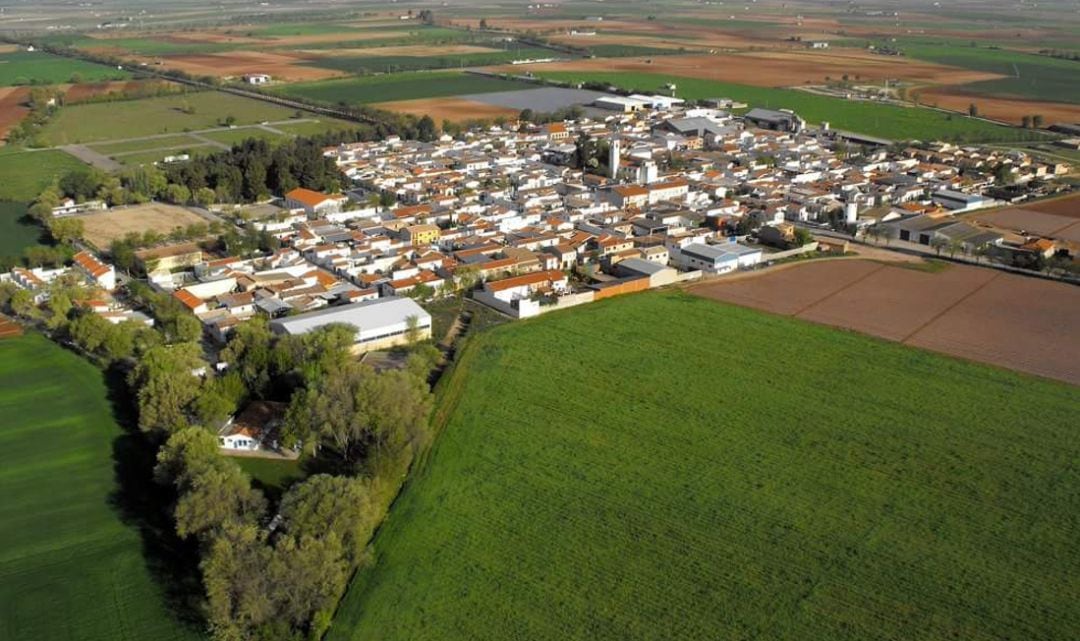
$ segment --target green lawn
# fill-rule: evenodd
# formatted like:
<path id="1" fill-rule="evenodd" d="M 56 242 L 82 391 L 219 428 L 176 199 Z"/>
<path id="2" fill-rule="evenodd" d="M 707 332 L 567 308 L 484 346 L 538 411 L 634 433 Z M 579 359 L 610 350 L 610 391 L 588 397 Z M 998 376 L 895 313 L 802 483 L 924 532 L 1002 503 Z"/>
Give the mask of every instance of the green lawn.
<path id="1" fill-rule="evenodd" d="M 896 140 L 919 139 L 956 139 L 968 141 L 1008 141 L 1028 139 L 1039 134 L 924 108 L 906 107 L 847 100 L 789 89 L 767 88 L 653 73 L 619 72 L 538 72 L 541 77 L 566 82 L 602 82 L 626 89 L 657 92 L 667 83 L 676 82 L 678 97 L 686 99 L 731 98 L 759 107 L 792 109 L 811 123 L 830 122 L 832 127 Z"/>
<path id="2" fill-rule="evenodd" d="M 81 82 L 95 82 L 126 79 L 130 77 L 128 73 L 111 67 L 41 52 L 16 51 L 18 52 L 0 53 L 0 86 L 69 83 L 76 74 Z"/>
<path id="3" fill-rule="evenodd" d="M 248 475 L 262 486 L 279 493 L 285 490 L 290 485 L 305 476 L 299 460 L 295 461 L 242 457 L 233 458 Z"/>
<path id="4" fill-rule="evenodd" d="M 94 150 L 106 155 L 129 152 L 151 150 L 182 145 L 198 146 L 206 143 L 189 135 L 180 134 L 157 138 L 111 143 L 107 142 L 91 145 Z"/>
<path id="5" fill-rule="evenodd" d="M 652 639 L 887 640 L 937 639 L 1055 641 L 1074 637 L 1080 618 L 1080 443 L 1075 426 L 1080 407 L 1080 389 L 812 324 L 721 304 L 679 292 L 656 292 L 619 298 L 493 329 L 473 339 L 440 396 L 439 410 L 449 417 L 434 449 L 399 498 L 375 542 L 376 563 L 353 580 L 328 639 L 348 640 L 563 639 Z"/>
<path id="6" fill-rule="evenodd" d="M 234 116 L 238 125 L 290 119 L 296 111 L 256 100 L 248 99 L 219 92 L 203 92 L 119 102 L 74 105 L 61 109 L 38 136 L 43 144 L 56 145 L 104 141 L 217 127 L 226 116 Z"/>
<path id="7" fill-rule="evenodd" d="M 10 151 L 0 148 L 0 201 L 32 201 L 53 180 L 73 169 L 84 166 L 82 162 L 67 153 L 56 150 L 28 151 Z"/>
<path id="8" fill-rule="evenodd" d="M 116 453 L 122 451 L 125 439 L 113 418 L 99 370 L 38 335 L 0 341 L 0 447 L 5 459 L 0 474 L 3 480 L 0 507 L 0 638 L 83 641 L 200 639 L 202 635 L 182 626 L 169 613 L 161 590 L 148 567 L 139 530 L 125 522 L 117 508 Z"/>
<path id="9" fill-rule="evenodd" d="M 0 201 L 0 259 L 20 256 L 25 248 L 39 243 L 45 234 L 42 227 L 26 219 L 27 207 L 25 203 Z"/>
<path id="10" fill-rule="evenodd" d="M 202 144 L 176 149 L 160 149 L 122 155 L 112 157 L 119 163 L 129 166 L 151 164 L 161 161 L 167 156 L 173 156 L 187 153 L 193 158 L 210 155 L 222 151 L 219 147 L 207 144 Z"/>
<path id="11" fill-rule="evenodd" d="M 455 72 L 409 72 L 285 85 L 274 88 L 279 93 L 334 104 L 341 102 L 366 104 L 370 103 L 461 95 L 534 88 L 532 84 Z"/>

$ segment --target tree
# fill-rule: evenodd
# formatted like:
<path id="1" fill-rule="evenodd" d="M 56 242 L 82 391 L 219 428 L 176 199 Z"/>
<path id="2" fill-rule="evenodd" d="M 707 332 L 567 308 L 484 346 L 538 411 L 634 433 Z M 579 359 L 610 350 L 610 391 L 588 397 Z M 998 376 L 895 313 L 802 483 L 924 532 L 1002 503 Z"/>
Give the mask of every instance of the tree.
<path id="1" fill-rule="evenodd" d="M 429 142 L 435 140 L 438 134 L 434 121 L 429 115 L 425 115 L 417 122 L 417 135 L 418 139 L 425 142 Z"/>
<path id="2" fill-rule="evenodd" d="M 523 122 L 527 122 L 532 123 L 535 117 L 535 114 L 533 110 L 529 108 L 524 108 L 520 113 L 518 119 Z"/>
<path id="3" fill-rule="evenodd" d="M 20 289 L 11 294 L 9 301 L 9 305 L 13 313 L 21 317 L 32 318 L 37 316 L 37 308 L 32 294 L 28 290 Z"/>
<path id="4" fill-rule="evenodd" d="M 1044 118 L 1041 114 L 1036 114 L 1032 116 L 1032 121 L 1033 127 L 1037 128 L 1041 128 L 1044 123 Z"/>
<path id="5" fill-rule="evenodd" d="M 194 203 L 202 207 L 208 207 L 216 201 L 217 197 L 213 189 L 207 187 L 203 187 L 194 192 Z"/>
<path id="6" fill-rule="evenodd" d="M 273 338 L 265 317 L 259 316 L 237 326 L 232 333 L 226 346 L 220 353 L 220 358 L 228 364 L 230 371 L 236 372 L 248 392 L 258 397 L 262 397 L 267 393 L 271 380 L 273 360 L 272 344 Z"/>
<path id="7" fill-rule="evenodd" d="M 185 186 L 180 184 L 172 183 L 165 188 L 164 196 L 167 201 L 171 203 L 180 205 L 188 203 L 192 197 L 191 191 Z"/>
<path id="8" fill-rule="evenodd" d="M 480 30 L 487 30 L 488 28 L 488 23 L 486 19 L 485 18 L 481 18 L 478 25 Z"/>
<path id="9" fill-rule="evenodd" d="M 979 111 L 977 105 L 974 103 L 970 103 L 968 109 L 968 115 L 971 117 L 979 117 Z"/>
<path id="10" fill-rule="evenodd" d="M 225 526 L 219 536 L 213 540 L 200 566 L 207 595 L 207 614 L 214 638 L 232 641 L 251 639 L 255 629 L 268 623 L 276 613 L 273 594 L 289 582 L 276 586 L 271 576 L 274 565 L 272 550 L 266 543 L 265 536 L 257 526 L 250 524 L 230 524 Z"/>
<path id="11" fill-rule="evenodd" d="M 246 394 L 246 389 L 239 375 L 235 373 L 230 373 L 221 377 L 209 379 L 205 381 L 199 394 L 193 404 L 193 411 L 200 424 L 207 427 L 216 428 L 237 411 Z"/>
<path id="12" fill-rule="evenodd" d="M 942 252 L 947 246 L 948 242 L 945 238 L 938 236 L 934 236 L 930 241 L 930 246 L 935 250 L 937 255 L 940 256 Z"/>
<path id="13" fill-rule="evenodd" d="M 223 460 L 223 464 L 219 464 L 192 478 L 186 490 L 177 502 L 175 512 L 177 534 L 182 538 L 193 536 L 205 538 L 212 537 L 228 525 L 256 524 L 265 512 L 266 504 L 262 494 L 252 488 L 249 479 L 236 463 L 230 460 Z"/>
<path id="14" fill-rule="evenodd" d="M 353 565 L 359 562 L 380 518 L 380 511 L 377 501 L 372 497 L 376 492 L 372 480 L 317 474 L 290 488 L 283 498 L 279 512 L 282 516 L 284 529 L 295 538 L 311 537 L 319 539 L 333 534 L 342 544 L 346 555 Z"/>
<path id="15" fill-rule="evenodd" d="M 49 219 L 47 226 L 49 232 L 52 237 L 57 243 L 69 245 L 82 238 L 84 231 L 84 225 L 83 220 L 73 217 L 66 217 L 64 218 L 53 218 Z"/>
<path id="16" fill-rule="evenodd" d="M 405 337 L 407 344 L 411 345 L 419 341 L 420 337 L 419 320 L 415 315 L 409 315 L 406 319 L 406 330 Z"/>
<path id="17" fill-rule="evenodd" d="M 795 228 L 793 244 L 796 247 L 802 247 L 813 241 L 813 235 L 807 230 L 803 228 Z"/>
<path id="18" fill-rule="evenodd" d="M 1032 127 L 1032 117 L 1028 115 L 1024 115 L 1022 118 L 1022 128 L 1028 129 Z"/>
<path id="19" fill-rule="evenodd" d="M 187 411 L 199 392 L 199 379 L 192 372 L 205 366 L 201 359 L 199 346 L 190 342 L 177 345 L 153 347 L 144 354 L 128 377 L 130 386 L 137 391 L 137 401 L 139 416 L 139 426 L 144 430 L 157 430 L 174 431 L 187 425 Z"/>

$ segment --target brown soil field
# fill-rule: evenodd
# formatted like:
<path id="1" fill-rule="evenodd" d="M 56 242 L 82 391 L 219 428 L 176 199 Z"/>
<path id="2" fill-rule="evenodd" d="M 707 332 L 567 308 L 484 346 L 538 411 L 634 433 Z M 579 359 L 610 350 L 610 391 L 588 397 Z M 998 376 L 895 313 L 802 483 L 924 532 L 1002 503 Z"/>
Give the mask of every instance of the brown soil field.
<path id="1" fill-rule="evenodd" d="M 718 300 L 860 332 L 964 358 L 1079 384 L 1080 374 L 1080 288 L 1066 284 L 1019 276 L 977 267 L 953 265 L 941 272 L 933 273 L 859 260 L 837 260 L 807 263 L 729 280 L 723 279 L 689 288 L 693 293 Z"/>
<path id="2" fill-rule="evenodd" d="M 376 103 L 372 106 L 382 109 L 419 116 L 428 115 L 439 125 L 444 120 L 458 122 L 473 119 L 492 119 L 502 116 L 510 118 L 516 118 L 519 112 L 512 109 L 459 98 L 448 97 Z"/>
<path id="3" fill-rule="evenodd" d="M 962 86 L 949 86 L 922 89 L 917 92 L 923 104 L 929 105 L 966 113 L 970 104 L 976 104 L 980 113 L 986 117 L 1005 122 L 1020 124 L 1024 115 L 1042 114 L 1046 123 L 1063 122 L 1072 122 L 1080 119 L 1080 107 L 1067 103 L 1036 101 L 1013 98 L 997 97 L 967 93 Z M 955 84 L 955 80 L 942 84 Z"/>
<path id="4" fill-rule="evenodd" d="M 588 59 L 544 64 L 543 69 L 549 71 L 623 71 L 661 73 L 766 87 L 802 85 L 808 82 L 821 83 L 828 77 L 839 79 L 845 74 L 871 80 L 900 78 L 916 82 L 945 83 L 971 82 L 999 77 L 995 75 L 952 67 L 860 52 L 820 53 L 805 51 L 766 51 L 760 52 L 710 55 L 660 56 L 651 58 L 651 64 L 641 57 L 612 59 Z M 499 70 L 510 70 L 504 65 Z"/>
<path id="5" fill-rule="evenodd" d="M 261 41 L 265 45 L 272 45 L 276 47 L 298 46 L 325 43 L 348 42 L 355 42 L 371 40 L 381 40 L 406 37 L 411 33 L 405 29 L 359 32 L 349 32 L 322 34 L 316 34 L 292 36 L 279 36 L 269 37 Z"/>
<path id="6" fill-rule="evenodd" d="M 972 215 L 971 218 L 981 223 L 1012 231 L 1051 237 L 1055 237 L 1074 225 L 1078 222 L 1076 218 L 1042 212 L 1024 207 L 1016 207 Z"/>
<path id="7" fill-rule="evenodd" d="M 911 337 L 905 343 L 969 359 L 1080 384 L 1080 288 L 1066 284 L 1001 273 L 987 284 Z"/>
<path id="8" fill-rule="evenodd" d="M 18 46 L 14 44 L 0 43 L 0 54 L 5 53 L 10 53 L 15 52 L 19 50 Z"/>
<path id="9" fill-rule="evenodd" d="M 9 130 L 20 122 L 30 111 L 24 104 L 29 97 L 30 88 L 26 87 L 0 87 L 0 139 L 4 138 Z"/>
<path id="10" fill-rule="evenodd" d="M 160 203 L 151 203 L 94 213 L 78 217 L 84 223 L 84 238 L 100 250 L 106 250 L 114 240 L 120 239 L 131 232 L 143 233 L 148 230 L 160 233 L 167 233 L 177 227 L 184 227 L 193 224 L 206 222 L 202 217 L 182 207 Z"/>
<path id="11" fill-rule="evenodd" d="M 303 65 L 311 58 L 294 54 L 247 51 L 237 51 L 217 54 L 188 54 L 167 56 L 161 58 L 166 67 L 181 70 L 194 75 L 229 76 L 239 76 L 249 73 L 265 73 L 270 75 L 276 80 L 287 80 L 294 81 L 317 80 L 345 75 L 344 72 Z"/>
<path id="12" fill-rule="evenodd" d="M 1055 198 L 1031 204 L 1025 206 L 1026 209 L 1033 211 L 1067 217 L 1080 219 L 1080 193 L 1059 198 Z"/>
<path id="13" fill-rule="evenodd" d="M 398 46 L 334 49 L 303 49 L 296 52 L 305 55 L 315 57 L 344 57 L 348 56 L 365 57 L 388 56 L 429 56 L 485 53 L 489 53 L 497 50 L 489 47 L 470 45 L 404 45 Z"/>

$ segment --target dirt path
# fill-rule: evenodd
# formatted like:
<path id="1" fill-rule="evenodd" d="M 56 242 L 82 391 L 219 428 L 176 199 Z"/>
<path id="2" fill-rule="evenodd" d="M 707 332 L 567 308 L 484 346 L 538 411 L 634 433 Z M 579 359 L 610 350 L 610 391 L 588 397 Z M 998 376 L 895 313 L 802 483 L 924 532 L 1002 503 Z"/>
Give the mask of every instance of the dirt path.
<path id="1" fill-rule="evenodd" d="M 108 172 L 117 171 L 123 167 L 120 163 L 84 145 L 66 145 L 58 148 L 90 165 Z"/>

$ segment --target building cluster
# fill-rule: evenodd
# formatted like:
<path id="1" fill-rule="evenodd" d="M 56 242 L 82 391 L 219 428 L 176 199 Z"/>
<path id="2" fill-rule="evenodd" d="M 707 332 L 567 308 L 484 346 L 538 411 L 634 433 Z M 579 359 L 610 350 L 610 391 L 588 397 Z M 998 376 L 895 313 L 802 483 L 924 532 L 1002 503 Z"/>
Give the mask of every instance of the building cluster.
<path id="1" fill-rule="evenodd" d="M 922 243 L 924 232 L 952 234 L 973 245 L 1000 243 L 1000 236 L 955 220 L 954 215 L 1002 202 L 989 194 L 1003 182 L 1019 186 L 1068 171 L 1064 166 L 1038 162 L 1026 154 L 938 143 L 905 147 L 823 127 L 811 129 L 792 111 L 756 109 L 737 117 L 712 102 L 710 107 L 688 107 L 673 98 L 637 95 L 612 102 L 595 118 L 511 128 L 494 127 L 426 142 L 390 138 L 326 148 L 350 186 L 344 195 L 296 189 L 265 205 L 242 223 L 279 239 L 283 249 L 260 257 L 211 256 L 195 245 L 160 246 L 137 255 L 153 284 L 169 292 L 204 323 L 210 336 L 224 341 L 234 326 L 259 313 L 271 317 L 275 332 L 293 334 L 338 321 L 358 326 L 358 350 L 382 348 L 431 331 L 431 319 L 417 303 L 465 290 L 478 300 L 516 318 L 614 295 L 757 266 L 801 251 L 836 249 L 837 243 L 800 243 L 799 225 L 827 224 L 852 229 L 893 225 L 899 238 Z"/>

